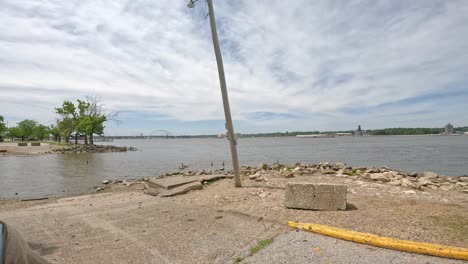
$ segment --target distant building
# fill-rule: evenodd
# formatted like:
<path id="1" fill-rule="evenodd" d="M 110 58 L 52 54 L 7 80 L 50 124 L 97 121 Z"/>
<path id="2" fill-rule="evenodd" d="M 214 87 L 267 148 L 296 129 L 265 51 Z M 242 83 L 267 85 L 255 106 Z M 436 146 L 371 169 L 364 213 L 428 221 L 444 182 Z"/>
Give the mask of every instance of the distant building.
<path id="1" fill-rule="evenodd" d="M 364 133 L 362 129 L 361 130 L 361 125 L 358 125 L 357 131 L 356 129 L 355 131 L 355 135 L 358 136 L 362 136 Z"/>
<path id="2" fill-rule="evenodd" d="M 444 134 L 446 135 L 450 135 L 454 133 L 454 129 L 453 124 L 452 126 L 449 122 L 445 127 L 445 131 Z"/>

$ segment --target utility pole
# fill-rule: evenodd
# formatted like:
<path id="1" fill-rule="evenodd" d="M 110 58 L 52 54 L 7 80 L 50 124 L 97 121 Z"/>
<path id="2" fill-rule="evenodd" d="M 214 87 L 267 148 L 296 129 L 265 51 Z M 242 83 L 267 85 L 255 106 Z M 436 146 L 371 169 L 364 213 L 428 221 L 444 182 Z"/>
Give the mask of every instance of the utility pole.
<path id="1" fill-rule="evenodd" d="M 237 150 L 237 144 L 234 130 L 232 120 L 229 103 L 226 81 L 224 72 L 224 68 L 222 58 L 217 32 L 214 12 L 212 0 L 207 0 L 211 29 L 212 36 L 217 65 L 222 96 L 223 103 L 226 123 L 226 127 L 228 134 L 228 139 L 230 143 L 230 146 L 232 161 L 234 176 L 235 183 L 235 187 L 241 187 L 240 173 L 238 157 Z M 190 0 L 186 7 L 193 8 L 194 4 L 197 0 Z"/>

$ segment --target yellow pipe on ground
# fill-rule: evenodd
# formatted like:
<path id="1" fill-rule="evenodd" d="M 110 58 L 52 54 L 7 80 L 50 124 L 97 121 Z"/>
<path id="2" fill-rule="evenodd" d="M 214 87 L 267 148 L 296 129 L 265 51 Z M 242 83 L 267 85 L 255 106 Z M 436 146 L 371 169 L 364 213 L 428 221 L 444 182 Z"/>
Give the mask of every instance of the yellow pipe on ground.
<path id="1" fill-rule="evenodd" d="M 345 240 L 379 247 L 415 253 L 462 260 L 468 260 L 468 248 L 455 247 L 436 244 L 423 243 L 397 239 L 366 233 L 364 233 L 333 227 L 318 224 L 302 223 L 298 223 L 293 221 L 289 221 L 288 226 L 302 230 L 313 232 Z"/>

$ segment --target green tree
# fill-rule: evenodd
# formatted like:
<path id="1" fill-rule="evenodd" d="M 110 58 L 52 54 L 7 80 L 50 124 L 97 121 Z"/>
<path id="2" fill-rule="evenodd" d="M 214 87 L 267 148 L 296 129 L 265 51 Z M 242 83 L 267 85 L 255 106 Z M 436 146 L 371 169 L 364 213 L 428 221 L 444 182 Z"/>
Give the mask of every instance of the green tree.
<path id="1" fill-rule="evenodd" d="M 87 115 L 89 111 L 90 104 L 88 102 L 78 99 L 77 101 L 78 103 L 78 107 L 77 105 L 78 110 L 78 114 L 77 133 L 84 135 L 85 142 L 86 146 L 88 143 L 88 134 L 89 134 L 86 122 L 88 121 L 84 120 Z"/>
<path id="2" fill-rule="evenodd" d="M 4 134 L 8 131 L 7 130 L 6 126 L 4 122 L 4 117 L 0 115 L 0 139 L 2 139 Z"/>
<path id="3" fill-rule="evenodd" d="M 84 134 L 89 136 L 89 143 L 93 145 L 93 136 L 94 134 L 101 135 L 104 133 L 104 128 L 105 128 L 103 123 L 107 120 L 107 117 L 103 115 L 98 115 L 100 116 L 85 116 L 81 119 L 79 124 L 78 126 L 79 130 L 83 132 Z"/>
<path id="4" fill-rule="evenodd" d="M 69 142 L 70 135 L 75 131 L 78 123 L 78 115 L 77 110 L 75 106 L 72 102 L 68 101 L 64 101 L 61 108 L 55 108 L 57 114 L 61 115 L 61 119 L 59 119 L 57 123 L 58 123 L 57 128 L 59 129 L 61 136 L 63 136 L 64 137 L 66 142 Z"/>
<path id="5" fill-rule="evenodd" d="M 20 127 L 11 127 L 7 129 L 7 137 L 11 138 L 12 142 L 15 138 L 21 138 L 22 136 L 22 131 L 18 128 Z"/>
<path id="6" fill-rule="evenodd" d="M 372 135 L 415 135 L 434 134 L 438 134 L 444 131 L 440 128 L 386 128 L 384 129 L 371 130 L 370 133 Z"/>
<path id="7" fill-rule="evenodd" d="M 54 140 L 54 141 L 58 141 L 60 144 L 61 138 L 61 133 L 59 128 L 58 125 L 51 125 L 50 130 L 49 128 L 49 133 L 53 136 Z"/>
<path id="8" fill-rule="evenodd" d="M 58 121 L 57 127 L 61 133 L 65 138 L 68 143 L 71 133 L 75 132 L 76 136 L 79 134 L 85 135 L 85 144 L 88 144 L 88 136 L 89 138 L 89 143 L 93 144 L 93 134 L 102 135 L 104 132 L 104 122 L 108 120 L 108 118 L 105 114 L 100 98 L 95 96 L 87 96 L 85 101 L 78 99 L 76 105 L 69 101 L 64 101 L 61 108 L 56 108 L 56 113 L 62 117 Z"/>
<path id="9" fill-rule="evenodd" d="M 38 124 L 33 133 L 34 136 L 41 141 L 43 141 L 44 138 L 48 138 L 50 134 L 50 128 L 44 125 L 40 124 Z"/>
<path id="10" fill-rule="evenodd" d="M 26 119 L 18 123 L 18 128 L 19 128 L 21 132 L 22 141 L 23 141 L 25 137 L 28 141 L 30 136 L 31 136 L 38 125 L 39 124 L 35 121 Z"/>
<path id="11" fill-rule="evenodd" d="M 79 117 L 79 121 L 77 126 L 77 130 L 89 137 L 89 142 L 92 146 L 93 142 L 93 134 L 102 135 L 104 132 L 104 122 L 108 120 L 108 117 L 104 114 L 104 110 L 99 97 L 93 96 L 87 96 L 86 101 L 78 100 L 78 107 L 79 111 L 78 113 Z"/>

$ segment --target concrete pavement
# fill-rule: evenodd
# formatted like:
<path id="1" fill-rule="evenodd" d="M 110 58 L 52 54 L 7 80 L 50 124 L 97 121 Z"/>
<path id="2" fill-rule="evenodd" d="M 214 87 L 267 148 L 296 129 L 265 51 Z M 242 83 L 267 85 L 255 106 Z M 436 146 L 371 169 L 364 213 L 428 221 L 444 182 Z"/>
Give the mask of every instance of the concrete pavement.
<path id="1" fill-rule="evenodd" d="M 337 264 L 343 263 L 390 264 L 457 264 L 466 263 L 465 261 L 448 259 L 409 253 L 380 248 L 354 243 L 304 231 L 292 230 L 281 235 L 275 238 L 274 242 L 256 254 L 246 258 L 241 263 L 249 263 L 302 264 L 310 263 Z"/>
<path id="2" fill-rule="evenodd" d="M 15 226 L 34 249 L 52 263 L 143 263 L 230 263 L 239 253 L 245 251 L 259 239 L 264 239 L 284 232 L 285 227 L 264 222 L 249 216 L 215 209 L 174 203 L 170 198 L 157 198 L 137 192 L 127 192 L 91 195 L 61 199 L 57 202 L 25 208 L 0 212 L 0 219 Z"/>
<path id="3" fill-rule="evenodd" d="M 15 226 L 34 249 L 52 263 L 233 263 L 235 258 L 245 258 L 241 263 L 371 263 L 461 264 L 466 262 L 383 249 L 340 240 L 312 233 L 292 230 L 284 224 L 274 223 L 234 210 L 221 210 L 216 207 L 179 202 L 176 198 L 159 198 L 143 194 L 139 192 L 127 192 L 105 193 L 60 199 L 57 201 L 25 208 L 17 208 L 0 212 L 0 219 Z M 274 237 L 274 242 L 252 256 L 248 256 L 250 248 L 256 245 L 258 241 Z M 211 199 L 222 199 L 211 195 Z"/>

